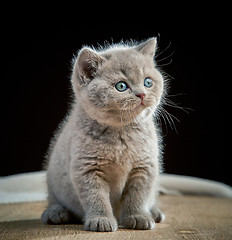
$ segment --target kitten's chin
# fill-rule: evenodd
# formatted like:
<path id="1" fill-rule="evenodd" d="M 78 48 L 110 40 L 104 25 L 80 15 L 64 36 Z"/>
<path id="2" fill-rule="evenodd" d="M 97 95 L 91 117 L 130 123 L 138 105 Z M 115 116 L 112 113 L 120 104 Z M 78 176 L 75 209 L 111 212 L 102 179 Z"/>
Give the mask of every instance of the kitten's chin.
<path id="1" fill-rule="evenodd" d="M 111 110 L 101 109 L 96 110 L 96 107 L 92 112 L 90 108 L 88 108 L 86 112 L 87 112 L 90 118 L 98 122 L 99 124 L 114 127 L 122 127 L 132 125 L 139 124 L 146 120 L 148 116 L 152 114 L 151 110 L 147 107 L 141 104 L 132 109 L 128 110 L 124 110 L 112 109 Z"/>

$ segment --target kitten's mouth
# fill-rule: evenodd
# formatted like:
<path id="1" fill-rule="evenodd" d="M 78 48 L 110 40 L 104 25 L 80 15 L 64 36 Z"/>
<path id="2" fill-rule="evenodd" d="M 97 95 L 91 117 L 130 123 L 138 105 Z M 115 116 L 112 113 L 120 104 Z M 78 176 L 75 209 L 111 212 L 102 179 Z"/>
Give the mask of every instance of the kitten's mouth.
<path id="1" fill-rule="evenodd" d="M 135 108 L 136 109 L 142 109 L 140 108 L 145 109 L 147 106 L 146 102 L 143 101 L 145 100 L 141 100 L 137 105 Z"/>

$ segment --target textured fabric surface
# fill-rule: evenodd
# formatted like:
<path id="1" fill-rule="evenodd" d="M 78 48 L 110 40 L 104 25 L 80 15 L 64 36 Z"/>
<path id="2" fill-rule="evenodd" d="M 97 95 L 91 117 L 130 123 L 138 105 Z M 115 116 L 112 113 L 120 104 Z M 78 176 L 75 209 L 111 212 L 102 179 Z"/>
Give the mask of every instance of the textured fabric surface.
<path id="1" fill-rule="evenodd" d="M 88 232 L 83 230 L 83 225 L 79 224 L 55 225 L 45 225 L 40 221 L 40 217 L 47 205 L 47 201 L 38 202 L 11 204 L 0 204 L 0 238 L 5 240 L 9 239 L 14 240 L 18 239 L 57 240 L 87 239 L 92 240 L 102 239 L 121 240 L 133 239 L 137 240 L 142 239 L 157 239 L 207 239 L 212 240 L 225 239 L 227 240 L 232 239 L 232 200 L 219 198 L 188 196 L 160 196 L 160 206 L 166 215 L 165 221 L 156 225 L 155 229 L 145 231 L 122 229 L 112 233 L 106 233 Z"/>

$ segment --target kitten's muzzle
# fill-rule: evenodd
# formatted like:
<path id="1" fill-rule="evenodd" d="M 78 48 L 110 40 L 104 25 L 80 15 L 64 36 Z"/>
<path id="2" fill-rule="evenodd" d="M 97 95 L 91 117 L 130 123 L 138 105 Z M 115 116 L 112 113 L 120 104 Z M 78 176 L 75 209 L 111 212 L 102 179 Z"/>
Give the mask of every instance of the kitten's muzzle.
<path id="1" fill-rule="evenodd" d="M 143 101 L 145 96 L 147 95 L 144 93 L 137 93 L 136 96 L 137 97 L 141 99 L 141 104 L 144 105 Z"/>

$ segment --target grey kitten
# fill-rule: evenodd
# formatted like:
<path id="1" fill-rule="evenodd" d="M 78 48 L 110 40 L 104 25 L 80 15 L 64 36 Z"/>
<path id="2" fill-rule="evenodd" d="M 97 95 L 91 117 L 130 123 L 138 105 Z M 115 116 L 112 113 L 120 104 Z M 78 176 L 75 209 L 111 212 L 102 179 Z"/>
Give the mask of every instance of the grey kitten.
<path id="1" fill-rule="evenodd" d="M 74 217 L 83 221 L 86 230 L 97 231 L 116 231 L 119 224 L 126 228 L 137 229 L 153 229 L 156 222 L 160 222 L 164 217 L 156 205 L 156 196 L 158 191 L 160 167 L 160 154 L 159 147 L 160 137 L 157 133 L 157 128 L 154 122 L 153 115 L 160 103 L 164 90 L 164 80 L 154 61 L 154 57 L 156 49 L 156 38 L 151 38 L 140 44 L 123 44 L 113 45 L 99 51 L 85 47 L 81 49 L 73 65 L 72 82 L 75 98 L 70 114 L 66 119 L 52 143 L 47 170 L 48 197 L 49 205 L 43 214 L 42 219 L 43 223 L 56 224 L 67 223 Z"/>

